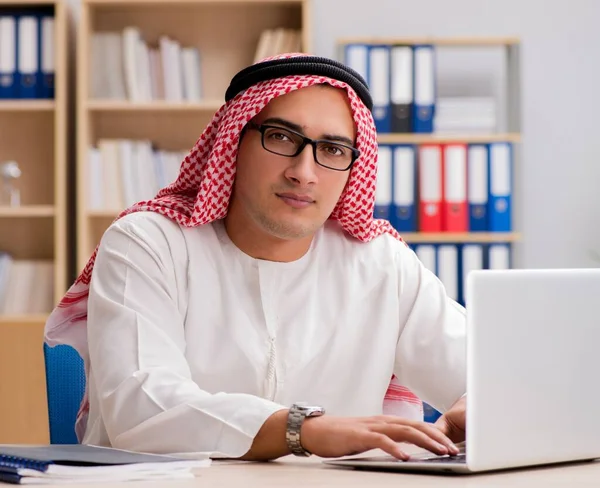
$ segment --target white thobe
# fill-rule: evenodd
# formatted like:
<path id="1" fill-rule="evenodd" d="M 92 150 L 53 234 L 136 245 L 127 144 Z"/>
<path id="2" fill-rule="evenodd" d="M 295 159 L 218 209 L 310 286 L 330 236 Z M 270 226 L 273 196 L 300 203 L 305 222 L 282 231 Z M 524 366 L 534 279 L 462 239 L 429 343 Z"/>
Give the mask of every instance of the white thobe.
<path id="1" fill-rule="evenodd" d="M 465 310 L 448 297 L 440 280 L 422 265 L 412 250 L 386 233 L 366 244 L 346 234 L 337 222 L 329 221 L 316 235 L 308 252 L 296 261 L 284 263 L 255 259 L 243 253 L 229 240 L 222 221 L 188 229 L 155 212 L 129 214 L 112 224 L 102 238 L 91 282 L 88 306 L 89 379 L 90 412 L 83 442 L 147 452 L 240 456 L 249 450 L 256 434 L 268 416 L 299 401 L 323 406 L 330 415 L 365 416 L 381 414 L 384 397 L 392 375 L 423 400 L 443 412 L 465 393 Z"/>

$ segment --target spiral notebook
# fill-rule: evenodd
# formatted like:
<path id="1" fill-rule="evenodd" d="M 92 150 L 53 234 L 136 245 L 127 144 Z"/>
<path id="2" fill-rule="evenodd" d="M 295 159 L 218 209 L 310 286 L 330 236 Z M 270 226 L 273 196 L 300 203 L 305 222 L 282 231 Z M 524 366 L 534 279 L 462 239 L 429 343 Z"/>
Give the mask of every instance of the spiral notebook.
<path id="1" fill-rule="evenodd" d="M 139 453 L 125 450 L 85 445 L 0 445 L 0 482 L 16 484 L 34 484 L 114 482 L 148 480 L 163 480 L 193 478 L 195 469 L 210 466 L 211 462 L 209 456 L 192 459 L 186 459 L 173 456 Z"/>

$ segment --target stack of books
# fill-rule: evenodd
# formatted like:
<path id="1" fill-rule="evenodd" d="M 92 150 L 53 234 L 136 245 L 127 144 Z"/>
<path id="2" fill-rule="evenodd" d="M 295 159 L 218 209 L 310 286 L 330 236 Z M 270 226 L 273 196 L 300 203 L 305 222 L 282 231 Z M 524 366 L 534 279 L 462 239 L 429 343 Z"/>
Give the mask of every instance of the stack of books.
<path id="1" fill-rule="evenodd" d="M 0 482 L 15 484 L 26 484 L 113 483 L 126 481 L 187 479 L 195 477 L 195 469 L 210 466 L 211 461 L 207 454 L 205 458 L 185 459 L 164 455 L 140 453 L 117 449 L 85 445 L 49 445 L 39 446 L 17 445 L 0 445 Z"/>

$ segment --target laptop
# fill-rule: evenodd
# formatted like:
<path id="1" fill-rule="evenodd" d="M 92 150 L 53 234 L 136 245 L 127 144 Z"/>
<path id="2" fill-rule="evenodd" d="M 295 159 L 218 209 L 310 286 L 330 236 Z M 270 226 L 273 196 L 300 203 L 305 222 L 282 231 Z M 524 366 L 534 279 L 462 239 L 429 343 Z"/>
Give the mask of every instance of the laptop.
<path id="1" fill-rule="evenodd" d="M 465 474 L 600 459 L 600 308 L 600 269 L 561 269 L 515 270 L 480 270 L 470 272 L 467 278 L 467 437 L 460 455 L 454 456 L 441 456 L 425 452 L 407 461 L 398 460 L 390 456 L 356 456 L 322 461 L 330 465 L 366 469 L 400 471 L 421 471 L 429 473 L 458 473 Z"/>

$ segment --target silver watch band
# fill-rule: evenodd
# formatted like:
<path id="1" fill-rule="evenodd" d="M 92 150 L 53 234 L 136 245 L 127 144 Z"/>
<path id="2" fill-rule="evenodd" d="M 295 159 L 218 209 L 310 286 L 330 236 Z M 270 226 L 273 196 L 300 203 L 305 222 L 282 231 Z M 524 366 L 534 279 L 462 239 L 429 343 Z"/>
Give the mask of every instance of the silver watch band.
<path id="1" fill-rule="evenodd" d="M 292 453 L 297 456 L 309 456 L 312 454 L 303 448 L 300 441 L 300 430 L 305 418 L 305 414 L 296 405 L 292 405 L 289 411 L 287 423 L 286 438 L 288 447 Z"/>
<path id="2" fill-rule="evenodd" d="M 293 404 L 289 409 L 286 432 L 286 439 L 287 445 L 293 455 L 306 457 L 312 454 L 301 445 L 300 431 L 306 417 L 319 416 L 324 414 L 324 409 L 320 407 L 307 407 L 301 404 Z"/>

